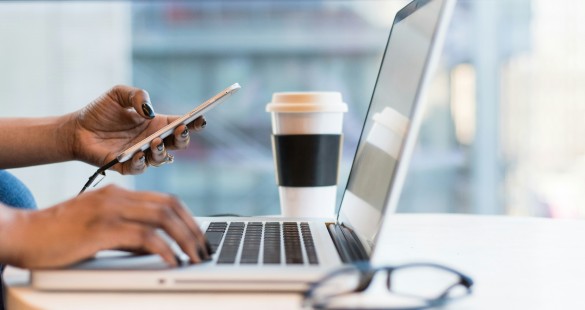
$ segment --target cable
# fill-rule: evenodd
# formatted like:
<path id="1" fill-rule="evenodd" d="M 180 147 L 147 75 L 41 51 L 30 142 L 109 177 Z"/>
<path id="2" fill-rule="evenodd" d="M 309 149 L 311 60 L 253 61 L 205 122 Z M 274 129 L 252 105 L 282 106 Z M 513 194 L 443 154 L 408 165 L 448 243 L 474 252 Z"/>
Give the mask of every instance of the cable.
<path id="1" fill-rule="evenodd" d="M 118 159 L 116 158 L 105 165 L 101 167 L 91 176 L 89 178 L 81 190 L 78 195 L 82 194 L 88 187 L 90 187 L 97 177 L 101 175 L 105 178 L 105 171 L 107 170 L 113 166 L 119 163 Z M 102 180 L 100 179 L 94 186 L 96 186 Z"/>

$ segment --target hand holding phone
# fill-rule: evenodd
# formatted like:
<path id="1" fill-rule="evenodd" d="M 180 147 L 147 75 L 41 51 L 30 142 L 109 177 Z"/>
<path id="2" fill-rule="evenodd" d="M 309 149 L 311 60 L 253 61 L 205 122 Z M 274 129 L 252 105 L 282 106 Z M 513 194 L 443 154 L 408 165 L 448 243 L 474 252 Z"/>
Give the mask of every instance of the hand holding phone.
<path id="1" fill-rule="evenodd" d="M 186 125 L 192 122 L 199 117 L 224 101 L 232 94 L 238 91 L 242 87 L 237 83 L 234 84 L 225 89 L 184 115 L 167 125 L 130 147 L 118 154 L 115 159 L 112 160 L 97 170 L 87 181 L 79 194 L 83 193 L 85 190 L 93 184 L 97 185 L 105 175 L 105 171 L 117 164 L 125 162 L 131 159 L 137 152 L 144 151 L 149 148 L 152 141 L 157 138 L 163 139 L 170 135 L 180 125 Z M 95 180 L 102 175 L 102 178 L 97 181 Z M 167 155 L 170 160 L 173 157 Z"/>
<path id="2" fill-rule="evenodd" d="M 143 151 L 149 148 L 150 144 L 155 138 L 159 137 L 163 139 L 170 135 L 174 130 L 177 127 L 182 124 L 186 125 L 224 101 L 232 94 L 238 91 L 241 87 L 237 82 L 217 94 L 192 110 L 176 120 L 147 137 L 146 138 L 120 153 L 117 157 L 118 162 L 121 163 L 131 159 L 134 154 L 140 151 Z"/>

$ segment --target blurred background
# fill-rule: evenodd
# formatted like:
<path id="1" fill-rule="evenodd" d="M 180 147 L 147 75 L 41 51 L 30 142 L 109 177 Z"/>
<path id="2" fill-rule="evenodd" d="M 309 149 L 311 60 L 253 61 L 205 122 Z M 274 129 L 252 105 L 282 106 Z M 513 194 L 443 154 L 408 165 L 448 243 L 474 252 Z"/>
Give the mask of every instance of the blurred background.
<path id="1" fill-rule="evenodd" d="M 105 181 L 129 188 L 161 191 L 179 195 L 197 215 L 233 214 L 252 215 L 280 213 L 270 145 L 270 119 L 264 108 L 274 91 L 339 90 L 350 107 L 344 122 L 344 147 L 339 194 L 344 187 L 394 14 L 407 0 L 305 1 L 208 1 L 0 2 L 0 117 L 59 115 L 79 109 L 115 84 L 129 84 L 148 90 L 157 113 L 181 114 L 236 81 L 244 88 L 222 106 L 207 114 L 208 128 L 192 137 L 190 149 L 176 153 L 176 162 L 135 177 L 109 174 Z M 559 2 L 544 0 L 459 0 L 426 107 L 426 115 L 398 212 L 470 213 L 585 218 L 585 74 L 585 1 L 571 0 Z M 31 188 L 40 207 L 47 207 L 74 196 L 96 168 L 76 162 L 10 170 Z"/>

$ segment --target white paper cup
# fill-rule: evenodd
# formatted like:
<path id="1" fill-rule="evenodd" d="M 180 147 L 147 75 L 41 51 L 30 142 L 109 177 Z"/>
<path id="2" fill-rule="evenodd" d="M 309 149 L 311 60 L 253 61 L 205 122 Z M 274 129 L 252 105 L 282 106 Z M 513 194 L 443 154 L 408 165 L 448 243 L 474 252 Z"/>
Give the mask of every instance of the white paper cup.
<path id="1" fill-rule="evenodd" d="M 283 216 L 300 217 L 330 217 L 334 216 L 336 204 L 337 180 L 342 147 L 342 131 L 343 115 L 347 110 L 347 106 L 342 100 L 341 94 L 337 92 L 282 92 L 273 94 L 272 101 L 266 106 L 266 111 L 271 113 L 272 123 L 272 141 L 277 183 L 279 191 L 281 209 Z"/>

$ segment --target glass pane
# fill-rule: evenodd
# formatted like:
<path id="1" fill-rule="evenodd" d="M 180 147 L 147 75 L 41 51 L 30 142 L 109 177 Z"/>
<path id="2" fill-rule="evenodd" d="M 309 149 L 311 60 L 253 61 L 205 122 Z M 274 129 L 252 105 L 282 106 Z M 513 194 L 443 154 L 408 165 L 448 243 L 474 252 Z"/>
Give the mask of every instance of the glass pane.
<path id="1" fill-rule="evenodd" d="M 227 213 L 250 214 L 273 214 L 279 212 L 269 136 L 270 121 L 264 107 L 273 92 L 289 90 L 340 90 L 349 106 L 344 128 L 345 140 L 339 189 L 344 187 L 357 138 L 370 97 L 393 15 L 407 0 L 367 1 L 159 1 L 0 1 L 0 40 L 5 43 L 0 51 L 0 102 L 5 117 L 61 115 L 81 108 L 115 84 L 130 84 L 149 90 L 156 112 L 180 114 L 237 80 L 244 90 L 208 115 L 208 129 L 194 136 L 190 150 L 176 153 L 176 162 L 134 178 L 110 173 L 100 185 L 115 182 L 126 187 L 175 193 L 199 215 Z M 584 1 L 514 0 L 459 0 L 448 32 L 440 66 L 428 98 L 424 123 L 398 212 L 479 213 L 581 218 L 585 216 L 584 121 L 585 82 Z M 32 190 L 40 207 L 48 207 L 74 196 L 96 168 L 79 161 L 11 170 Z M 46 182 L 57 174 L 60 182 Z"/>
<path id="2" fill-rule="evenodd" d="M 270 140 L 270 116 L 264 110 L 274 91 L 340 91 L 351 110 L 344 119 L 344 146 L 340 181 L 345 182 L 371 93 L 392 17 L 401 2 L 378 6 L 388 20 L 381 23 L 371 13 L 376 2 L 294 1 L 226 2 L 136 2 L 132 4 L 132 60 L 133 84 L 148 90 L 157 113 L 182 113 L 234 82 L 239 82 L 243 88 L 222 105 L 207 114 L 207 128 L 192 137 L 190 149 L 175 153 L 175 163 L 149 172 L 136 178 L 136 188 L 175 193 L 188 204 L 197 215 L 236 214 L 247 215 L 280 213 Z M 345 184 L 340 184 L 340 193 Z"/>

